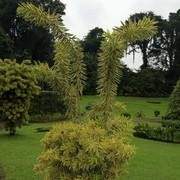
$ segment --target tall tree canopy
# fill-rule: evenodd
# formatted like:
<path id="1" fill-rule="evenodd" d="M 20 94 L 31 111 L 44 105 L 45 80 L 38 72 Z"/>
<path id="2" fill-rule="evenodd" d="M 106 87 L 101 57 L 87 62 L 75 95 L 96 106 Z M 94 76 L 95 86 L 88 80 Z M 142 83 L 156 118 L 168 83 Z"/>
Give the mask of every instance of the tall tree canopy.
<path id="1" fill-rule="evenodd" d="M 96 27 L 94 29 L 90 30 L 88 34 L 84 38 L 81 42 L 83 48 L 84 54 L 84 61 L 86 65 L 87 69 L 87 79 L 85 88 L 84 93 L 87 94 L 96 94 L 96 90 L 97 72 L 97 59 L 98 55 L 97 54 L 100 48 L 101 41 L 103 40 L 103 32 L 104 32 L 102 28 Z"/>
<path id="2" fill-rule="evenodd" d="M 0 46 L 0 53 L 1 51 L 0 57 L 3 58 L 6 56 L 6 58 L 15 58 L 19 61 L 22 61 L 24 59 L 30 59 L 44 61 L 48 61 L 52 65 L 53 53 L 53 36 L 48 32 L 50 31 L 37 27 L 33 26 L 33 25 L 26 22 L 15 13 L 19 3 L 24 2 L 30 2 L 36 5 L 41 5 L 45 10 L 49 10 L 55 12 L 56 14 L 63 15 L 65 9 L 65 5 L 58 0 L 7 0 L 9 1 L 4 0 L 0 0 L 0 29 L 0 33 L 4 33 L 3 34 L 0 39 L 0 44 L 4 44 L 6 42 L 5 46 Z M 8 52 L 12 53 L 7 53 L 6 45 L 8 48 Z"/>
<path id="3" fill-rule="evenodd" d="M 156 36 L 148 38 L 148 39 L 141 41 L 142 40 L 137 40 L 137 41 L 131 44 L 130 45 L 131 49 L 130 52 L 134 52 L 134 53 L 139 49 L 140 49 L 142 56 L 143 63 L 141 67 L 143 69 L 149 67 L 148 57 L 151 52 L 158 47 L 156 42 L 157 42 L 158 33 Z M 136 13 L 130 16 L 130 19 L 137 22 L 143 19 L 143 17 L 150 17 L 152 19 L 156 19 L 154 20 L 158 21 L 158 26 L 159 28 L 162 21 L 162 20 L 161 16 L 158 16 L 156 15 L 151 11 L 147 12 L 144 12 Z"/>

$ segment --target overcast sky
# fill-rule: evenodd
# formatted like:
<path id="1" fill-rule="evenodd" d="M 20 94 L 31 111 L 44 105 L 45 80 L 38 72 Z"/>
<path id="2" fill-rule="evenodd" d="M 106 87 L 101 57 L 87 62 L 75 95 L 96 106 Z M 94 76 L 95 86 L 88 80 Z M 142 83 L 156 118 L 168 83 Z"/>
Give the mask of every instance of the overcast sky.
<path id="1" fill-rule="evenodd" d="M 103 28 L 103 30 L 111 30 L 115 26 L 119 26 L 121 21 L 127 20 L 129 16 L 135 13 L 143 12 L 152 11 L 157 15 L 161 15 L 164 19 L 168 19 L 169 12 L 177 12 L 178 9 L 180 9 L 180 0 L 60 0 L 67 6 L 65 11 L 67 15 L 63 16 L 64 23 L 69 30 L 73 34 L 77 37 L 81 39 L 86 36 L 88 32 L 96 27 Z M 127 58 L 127 63 L 130 68 L 138 68 L 142 63 L 142 61 L 136 59 L 133 65 L 132 56 Z"/>

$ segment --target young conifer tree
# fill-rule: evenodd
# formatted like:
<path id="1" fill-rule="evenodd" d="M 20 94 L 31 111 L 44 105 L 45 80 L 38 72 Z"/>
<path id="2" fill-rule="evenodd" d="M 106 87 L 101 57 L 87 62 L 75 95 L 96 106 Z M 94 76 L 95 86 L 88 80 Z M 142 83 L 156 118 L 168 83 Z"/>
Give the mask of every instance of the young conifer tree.
<path id="1" fill-rule="evenodd" d="M 134 147 L 130 145 L 129 138 L 132 133 L 131 121 L 126 117 L 111 118 L 111 112 L 115 106 L 114 99 L 121 74 L 120 60 L 128 44 L 136 40 L 142 40 L 148 38 L 156 32 L 155 21 L 145 18 L 137 24 L 130 21 L 117 28 L 114 29 L 113 33 L 105 32 L 105 38 L 101 46 L 101 52 L 99 55 L 99 70 L 98 91 L 101 97 L 99 110 L 103 112 L 103 125 L 97 121 L 88 121 L 84 123 L 77 123 L 67 122 L 63 124 L 56 125 L 43 139 L 44 150 L 42 154 L 39 158 L 35 170 L 37 174 L 45 175 L 45 179 L 79 179 L 83 180 L 100 179 L 115 179 L 119 175 L 124 174 L 124 165 L 134 153 Z M 41 8 L 37 8 L 30 4 L 21 4 L 17 12 L 28 21 L 50 29 L 57 39 L 56 48 L 55 63 L 52 70 L 45 64 L 39 64 L 36 68 L 37 72 L 41 75 L 41 78 L 45 77 L 50 81 L 52 86 L 59 89 L 62 85 L 65 93 L 65 99 L 69 106 L 74 107 L 76 113 L 81 109 L 77 105 L 80 101 L 80 97 L 84 83 L 85 78 L 84 67 L 82 60 L 83 56 L 81 48 L 73 36 L 68 34 L 66 29 L 62 23 L 55 15 L 44 12 Z M 72 106 L 72 97 L 75 98 L 76 105 Z M 46 70 L 49 75 L 46 74 Z"/>
<path id="2" fill-rule="evenodd" d="M 178 81 L 172 92 L 170 97 L 169 98 L 169 104 L 165 117 L 165 119 L 178 120 L 180 120 L 180 80 L 178 80 Z"/>
<path id="3" fill-rule="evenodd" d="M 110 114 L 113 110 L 115 107 L 114 98 L 117 94 L 117 87 L 121 77 L 122 69 L 120 62 L 120 60 L 124 55 L 124 53 L 127 47 L 127 44 L 131 43 L 137 40 L 144 40 L 149 38 L 155 34 L 157 30 L 157 27 L 155 26 L 156 22 L 148 17 L 144 17 L 142 20 L 137 23 L 130 21 L 125 22 L 127 23 L 121 23 L 123 24 L 119 27 L 114 28 L 112 34 L 109 32 L 104 33 L 105 37 L 101 45 L 99 56 L 98 73 L 99 74 L 98 79 L 98 83 L 97 92 L 100 94 L 101 98 L 100 105 L 103 115 L 104 128 L 107 129 L 107 121 L 110 116 Z"/>

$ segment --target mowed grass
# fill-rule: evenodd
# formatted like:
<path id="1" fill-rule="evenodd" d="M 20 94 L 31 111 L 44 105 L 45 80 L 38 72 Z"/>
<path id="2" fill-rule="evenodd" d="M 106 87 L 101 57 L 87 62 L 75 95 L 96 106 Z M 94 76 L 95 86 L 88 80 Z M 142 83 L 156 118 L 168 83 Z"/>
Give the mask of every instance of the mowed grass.
<path id="1" fill-rule="evenodd" d="M 179 180 L 180 178 L 180 144 L 175 144 L 163 142 L 154 141 L 145 139 L 137 138 L 134 137 L 132 143 L 135 145 L 136 149 L 136 153 L 134 157 L 130 160 L 129 164 L 126 169 L 128 171 L 128 175 L 124 177 L 122 177 L 118 179 L 127 180 Z"/>
<path id="2" fill-rule="evenodd" d="M 14 136 L 10 136 L 4 131 L 0 131 L 0 165 L 3 169 L 3 173 L 5 174 L 5 180 L 37 180 L 42 179 L 34 175 L 33 168 L 37 158 L 42 151 L 40 140 L 44 137 L 45 133 L 37 133 L 35 129 L 39 127 L 44 127 L 42 128 L 50 127 L 52 126 L 52 122 L 51 124 L 46 123 L 48 124 L 31 124 L 27 126 L 22 127 L 21 129 L 17 129 L 17 134 Z"/>
<path id="3" fill-rule="evenodd" d="M 45 133 L 37 133 L 35 129 L 41 127 L 45 128 L 52 127 L 54 123 L 42 123 L 40 124 L 31 124 L 22 128 L 17 130 L 17 135 L 13 136 L 8 136 L 6 131 L 0 131 L 0 167 L 2 165 L 5 176 L 5 180 L 41 180 L 43 177 L 36 176 L 33 170 L 33 165 L 37 162 L 36 160 L 42 151 L 40 140 L 44 137 Z M 122 178 L 124 180 L 159 180 L 163 179 L 164 180 L 168 179 L 174 180 L 179 179 L 180 175 L 180 144 L 174 144 L 155 141 L 148 140 L 137 138 L 132 138 L 132 144 L 134 144 L 136 148 L 136 155 L 131 160 L 126 168 L 129 173 L 130 174 Z M 149 99 L 148 100 L 152 101 L 156 100 L 157 102 L 161 100 L 161 104 L 155 104 L 147 103 L 145 98 L 122 97 L 118 97 L 117 100 L 123 102 L 127 105 L 128 110 L 131 114 L 137 111 L 141 105 L 142 110 L 146 112 L 146 117 L 153 118 L 154 114 L 151 113 L 154 108 L 158 106 L 160 111 L 165 112 L 167 105 L 167 98 Z M 85 107 L 88 103 L 92 103 L 96 101 L 98 97 L 94 96 L 82 96 L 82 109 L 86 112 Z"/>
<path id="4" fill-rule="evenodd" d="M 127 113 L 128 112 L 131 113 L 132 118 L 136 118 L 136 114 L 138 111 L 142 111 L 145 115 L 146 118 L 155 118 L 154 113 L 155 110 L 159 110 L 160 112 L 159 118 L 165 115 L 167 108 L 168 102 L 168 98 L 155 98 L 131 97 L 125 97 L 119 96 L 115 99 L 119 102 L 121 102 L 125 104 Z M 84 108 L 89 104 L 94 103 L 100 98 L 97 96 L 83 96 L 81 100 L 82 109 L 85 113 L 86 112 L 88 111 Z M 155 104 L 158 102 L 160 104 Z M 119 114 L 121 113 L 120 111 Z M 152 103 L 149 103 L 150 102 Z"/>

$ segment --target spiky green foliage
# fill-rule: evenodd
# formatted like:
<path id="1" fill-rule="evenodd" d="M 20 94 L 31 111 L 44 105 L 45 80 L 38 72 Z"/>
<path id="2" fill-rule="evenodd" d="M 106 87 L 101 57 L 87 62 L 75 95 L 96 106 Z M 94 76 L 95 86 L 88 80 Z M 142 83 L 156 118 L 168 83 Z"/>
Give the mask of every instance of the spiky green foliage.
<path id="1" fill-rule="evenodd" d="M 120 80 L 121 75 L 122 71 L 120 60 L 123 56 L 126 49 L 128 43 L 131 43 L 137 40 L 142 40 L 146 39 L 155 34 L 157 27 L 155 26 L 156 22 L 155 21 L 145 17 L 140 21 L 137 23 L 131 21 L 125 22 L 127 23 L 122 23 L 122 26 L 118 27 L 117 27 L 113 30 L 112 34 L 108 32 L 104 34 L 105 38 L 101 45 L 101 51 L 99 54 L 99 63 L 98 68 L 99 66 L 98 73 L 99 73 L 98 82 L 97 92 L 100 94 L 101 98 L 101 105 L 104 118 L 104 128 L 108 129 L 107 125 L 107 121 L 114 107 L 114 97 L 116 96 L 117 92 L 117 87 Z"/>
<path id="2" fill-rule="evenodd" d="M 108 179 L 115 179 L 115 177 L 124 173 L 123 165 L 126 164 L 130 157 L 134 154 L 134 150 L 133 146 L 129 145 L 129 137 L 131 133 L 131 123 L 129 119 L 123 118 L 118 119 L 113 119 L 107 123 L 110 129 L 109 135 L 108 132 L 94 121 L 90 121 L 84 124 L 77 124 L 72 122 L 56 125 L 44 138 L 42 142 L 44 147 L 44 151 L 38 159 L 38 163 L 35 167 L 36 173 L 43 175 L 49 180 L 60 179 L 65 179 L 69 180 L 71 179 L 88 180 L 97 179 L 101 180 Z"/>
<path id="3" fill-rule="evenodd" d="M 166 115 L 165 114 L 165 119 L 180 120 L 180 80 L 179 80 L 174 88 L 174 90 L 173 90 L 169 99 L 169 104 Z"/>
<path id="4" fill-rule="evenodd" d="M 143 19 L 137 22 L 135 20 L 134 22 L 131 20 L 124 22 L 126 23 L 121 22 L 121 26 L 119 27 L 115 27 L 113 33 L 117 35 L 119 40 L 125 43 L 133 43 L 134 41 L 141 40 L 145 40 L 152 37 L 152 36 L 156 34 L 157 30 L 157 21 L 154 20 L 149 17 L 144 17 Z"/>
<path id="5" fill-rule="evenodd" d="M 23 3 L 19 5 L 17 10 L 18 14 L 23 17 L 26 21 L 30 22 L 42 27 L 49 29 L 56 39 L 55 48 L 55 59 L 54 57 L 55 62 L 52 68 L 53 72 L 50 70 L 48 70 L 45 76 L 53 88 L 54 89 L 62 90 L 64 96 L 64 100 L 67 106 L 68 111 L 67 112 L 68 116 L 72 118 L 72 117 L 76 118 L 76 117 L 80 116 L 80 95 L 82 95 L 83 88 L 85 83 L 85 65 L 83 62 L 83 56 L 82 49 L 79 42 L 74 36 L 70 34 L 62 22 L 61 18 L 54 14 L 50 14 L 50 12 L 45 12 L 42 7 L 37 7 L 29 3 Z M 46 67 L 42 67 L 42 74 L 45 74 L 44 68 Z M 54 81 L 54 78 L 59 80 L 58 83 Z M 41 66 L 38 66 L 39 73 Z M 59 77 L 55 78 L 56 74 Z M 49 71 L 51 73 L 48 75 Z M 47 77 L 52 76 L 53 77 Z"/>
<path id="6" fill-rule="evenodd" d="M 2 115 L 2 117 L 5 122 L 6 126 L 6 130 L 9 130 L 10 134 L 14 135 L 16 131 L 16 127 L 21 127 L 22 125 L 27 123 L 29 118 L 28 113 L 29 106 L 30 104 L 30 100 L 33 94 L 37 94 L 40 89 L 36 84 L 36 80 L 33 74 L 32 73 L 32 68 L 30 65 L 30 61 L 24 61 L 20 64 L 16 63 L 16 60 L 5 59 L 4 61 L 0 59 L 0 111 Z"/>

